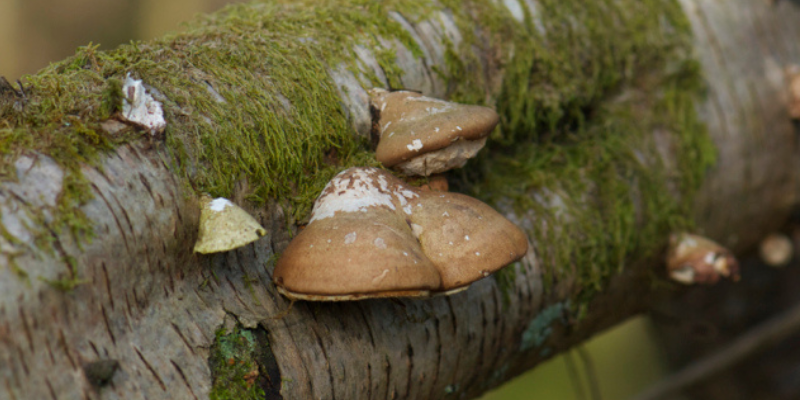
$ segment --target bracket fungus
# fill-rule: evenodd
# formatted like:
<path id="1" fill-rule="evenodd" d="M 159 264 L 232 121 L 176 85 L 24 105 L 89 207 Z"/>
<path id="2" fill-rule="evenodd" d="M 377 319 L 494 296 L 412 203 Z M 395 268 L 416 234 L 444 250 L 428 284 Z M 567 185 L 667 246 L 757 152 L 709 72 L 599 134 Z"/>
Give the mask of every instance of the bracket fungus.
<path id="1" fill-rule="evenodd" d="M 250 214 L 229 200 L 224 198 L 211 199 L 210 197 L 205 197 L 200 201 L 204 203 L 201 210 L 199 235 L 194 248 L 194 252 L 205 254 L 229 251 L 246 245 L 265 235 L 266 231 Z"/>
<path id="2" fill-rule="evenodd" d="M 499 122 L 499 117 L 495 111 L 487 107 L 459 104 L 423 96 L 419 93 L 410 91 L 399 91 L 391 92 L 381 89 L 371 89 L 370 94 L 371 106 L 379 118 L 373 129 L 377 129 L 380 137 L 376 151 L 376 159 L 386 166 L 399 169 L 408 175 L 419 175 L 426 176 L 461 167 L 485 145 L 487 137 Z"/>
<path id="3" fill-rule="evenodd" d="M 760 256 L 763 262 L 772 267 L 782 267 L 786 265 L 791 261 L 793 254 L 793 245 L 791 240 L 786 235 L 779 233 L 772 233 L 766 237 L 760 242 L 759 249 Z"/>
<path id="4" fill-rule="evenodd" d="M 709 239 L 698 235 L 686 233 L 677 233 L 670 236 L 670 244 L 667 256 L 667 270 L 671 279 L 687 285 L 698 283 L 703 284 L 715 284 L 721 277 L 730 278 L 735 281 L 739 281 L 739 264 L 729 250 Z"/>
<path id="5" fill-rule="evenodd" d="M 307 227 L 294 238 L 277 263 L 273 276 L 279 292 L 292 299 L 334 301 L 384 297 L 426 297 L 436 294 L 452 294 L 523 256 L 527 251 L 528 244 L 525 233 L 486 204 L 463 194 L 420 190 L 410 186 L 386 172 L 373 168 L 351 168 L 340 173 L 330 181 L 316 201 Z"/>
<path id="6" fill-rule="evenodd" d="M 134 79 L 128 74 L 122 88 L 124 96 L 123 100 L 122 119 L 136 125 L 138 125 L 146 129 L 153 135 L 162 132 L 166 126 L 161 103 L 153 98 L 146 90 L 141 80 Z"/>

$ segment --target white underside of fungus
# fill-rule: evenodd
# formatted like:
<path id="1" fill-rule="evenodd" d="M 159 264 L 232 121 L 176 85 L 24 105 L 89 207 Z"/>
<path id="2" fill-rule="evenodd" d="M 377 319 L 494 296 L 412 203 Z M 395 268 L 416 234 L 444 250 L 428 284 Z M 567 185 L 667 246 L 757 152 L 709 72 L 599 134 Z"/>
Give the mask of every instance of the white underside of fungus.
<path id="1" fill-rule="evenodd" d="M 421 155 L 403 163 L 397 165 L 396 167 L 408 175 L 414 175 L 427 176 L 444 172 L 451 169 L 463 167 L 470 158 L 472 158 L 485 146 L 486 138 L 478 140 L 458 140 L 448 147 L 435 151 Z"/>

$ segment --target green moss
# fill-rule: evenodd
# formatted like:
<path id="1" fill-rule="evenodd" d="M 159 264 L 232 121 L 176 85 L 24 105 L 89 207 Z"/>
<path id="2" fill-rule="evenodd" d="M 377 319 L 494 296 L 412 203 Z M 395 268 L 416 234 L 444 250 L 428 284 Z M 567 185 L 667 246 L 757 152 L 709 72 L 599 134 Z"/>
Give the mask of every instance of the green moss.
<path id="1" fill-rule="evenodd" d="M 695 62 L 687 61 L 677 71 L 659 76 L 625 92 L 593 109 L 592 118 L 581 123 L 581 128 L 546 141 L 517 144 L 515 148 L 498 148 L 489 156 L 482 156 L 465 175 L 464 181 L 477 182 L 467 185 L 472 193 L 494 204 L 511 200 L 513 208 L 533 223 L 527 231 L 542 262 L 546 288 L 560 280 L 571 279 L 580 290 L 578 303 L 584 303 L 604 287 L 605 282 L 629 263 L 652 254 L 664 245 L 671 230 L 692 229 L 691 201 L 706 169 L 714 163 L 714 147 L 694 111 L 699 89 L 689 78 L 696 74 Z M 659 130 L 670 133 L 677 158 L 678 171 L 666 171 L 652 135 Z"/>
<path id="2" fill-rule="evenodd" d="M 90 281 L 76 278 L 69 278 L 63 279 L 51 280 L 40 278 L 40 280 L 44 282 L 53 288 L 60 291 L 65 292 L 70 292 L 78 286 L 89 282 Z"/>
<path id="3" fill-rule="evenodd" d="M 478 161 L 469 163 L 456 187 L 493 203 L 510 198 L 520 213 L 536 215 L 529 233 L 546 267 L 546 278 L 549 283 L 574 275 L 585 299 L 602 289 L 607 279 L 635 258 L 650 253 L 670 229 L 689 227 L 687 206 L 713 156 L 713 148 L 693 109 L 700 85 L 698 66 L 689 60 L 690 31 L 677 0 L 539 1 L 537 10 L 526 10 L 522 22 L 515 20 L 499 1 L 442 1 L 462 35 L 459 44 L 445 38 L 445 65 L 435 69 L 447 86 L 449 99 L 470 103 L 497 105 L 502 125 Z M 377 164 L 366 140 L 353 134 L 328 69 L 343 65 L 358 75 L 366 88 L 378 82 L 374 72 L 356 63 L 352 47 L 357 43 L 373 50 L 392 87 L 403 86 L 393 47 L 399 42 L 419 58 L 423 51 L 387 12 L 396 11 L 412 22 L 437 16 L 438 5 L 425 0 L 376 2 L 368 0 L 284 1 L 237 4 L 187 25 L 185 32 L 149 43 L 133 43 L 108 52 L 98 52 L 92 45 L 79 49 L 76 55 L 25 79 L 25 96 L 7 94 L 0 98 L 0 178 L 13 179 L 12 161 L 22 152 L 34 151 L 49 155 L 69 170 L 50 231 L 68 231 L 83 242 L 91 237 L 91 224 L 79 211 L 91 194 L 79 171 L 82 163 L 96 164 L 100 154 L 128 141 L 147 141 L 166 150 L 185 188 L 229 198 L 237 182 L 247 181 L 247 199 L 262 204 L 273 198 L 288 208 L 291 221 L 305 221 L 314 198 L 335 173 L 350 166 Z M 121 82 L 128 73 L 162 93 L 168 126 L 163 141 L 141 131 L 118 137 L 104 132 L 98 124 L 120 109 Z M 668 175 L 658 163 L 640 161 L 657 159 L 649 132 L 656 128 L 667 130 L 676 143 L 680 161 L 677 176 Z M 663 188 L 676 185 L 677 196 L 672 196 Z M 631 187 L 642 200 L 635 205 Z"/>
<path id="4" fill-rule="evenodd" d="M 220 328 L 216 333 L 215 341 L 212 347 L 209 362 L 212 373 L 212 387 L 209 397 L 213 400 L 236 400 L 263 399 L 266 394 L 265 388 L 272 394 L 277 392 L 280 388 L 274 386 L 271 382 L 281 382 L 280 376 L 264 331 L 260 329 L 246 329 L 236 325 L 231 332 L 226 332 L 224 328 Z"/>

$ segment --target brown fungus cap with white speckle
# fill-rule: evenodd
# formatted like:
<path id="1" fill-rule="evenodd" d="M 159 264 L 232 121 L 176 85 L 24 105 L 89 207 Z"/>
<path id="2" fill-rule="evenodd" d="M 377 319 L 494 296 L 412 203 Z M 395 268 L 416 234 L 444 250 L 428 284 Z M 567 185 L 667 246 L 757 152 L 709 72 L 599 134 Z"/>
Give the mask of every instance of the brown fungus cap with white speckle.
<path id="1" fill-rule="evenodd" d="M 519 258 L 527 251 L 527 240 L 519 229 L 488 206 L 474 199 L 459 194 L 419 191 L 387 173 L 373 168 L 351 168 L 336 176 L 323 191 L 315 204 L 309 225 L 292 241 L 277 263 L 273 277 L 280 293 L 294 299 L 332 301 L 382 297 L 423 297 L 464 287 Z"/>
<path id="2" fill-rule="evenodd" d="M 670 245 L 667 256 L 667 270 L 671 279 L 684 284 L 713 284 L 719 281 L 722 277 L 729 278 L 735 281 L 739 281 L 739 267 L 737 261 L 730 251 L 717 243 L 703 236 L 682 232 L 684 233 L 673 233 L 670 237 Z"/>
<path id="3" fill-rule="evenodd" d="M 460 104 L 427 97 L 415 92 L 405 91 L 390 92 L 380 89 L 372 89 L 370 93 L 372 106 L 379 112 L 378 127 L 380 138 L 376 151 L 376 159 L 387 166 L 402 170 L 405 174 L 426 176 L 461 167 L 483 147 L 488 136 L 499 122 L 499 117 L 495 111 L 487 107 Z"/>

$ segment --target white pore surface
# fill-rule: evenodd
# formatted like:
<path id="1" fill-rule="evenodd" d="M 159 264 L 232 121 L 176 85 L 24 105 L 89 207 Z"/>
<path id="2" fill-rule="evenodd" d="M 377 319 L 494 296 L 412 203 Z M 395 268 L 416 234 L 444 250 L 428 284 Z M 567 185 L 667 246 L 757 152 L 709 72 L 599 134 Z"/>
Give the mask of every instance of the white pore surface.
<path id="1" fill-rule="evenodd" d="M 455 168 L 459 168 L 464 166 L 468 159 L 474 157 L 484 146 L 486 142 L 486 138 L 478 140 L 459 140 L 445 148 L 418 156 L 396 166 L 405 173 L 409 175 L 413 175 L 428 176 L 432 174 L 440 173 Z"/>
<path id="2" fill-rule="evenodd" d="M 227 206 L 232 206 L 233 204 L 228 199 L 224 198 L 217 198 L 212 200 L 209 204 L 210 211 L 211 210 L 217 212 L 223 211 Z"/>
<path id="3" fill-rule="evenodd" d="M 401 206 L 407 203 L 407 198 L 416 197 L 417 194 L 402 187 L 390 189 L 388 183 L 380 170 L 372 168 L 356 168 L 346 170 L 339 174 L 330 181 L 316 201 L 311 216 L 310 223 L 319 220 L 331 217 L 337 212 L 366 212 L 369 207 L 384 206 L 392 210 L 396 209 L 393 199 L 399 201 Z"/>
<path id="4" fill-rule="evenodd" d="M 146 92 L 141 80 L 132 79 L 129 75 L 126 79 L 122 89 L 124 95 L 122 112 L 123 118 L 130 122 L 143 126 L 149 130 L 152 135 L 162 130 L 167 126 L 163 116 L 162 105 Z"/>

